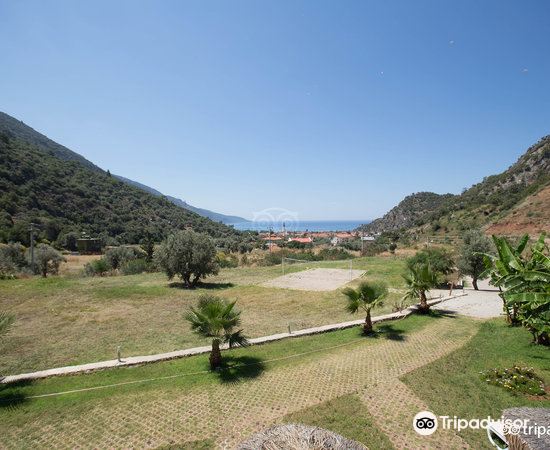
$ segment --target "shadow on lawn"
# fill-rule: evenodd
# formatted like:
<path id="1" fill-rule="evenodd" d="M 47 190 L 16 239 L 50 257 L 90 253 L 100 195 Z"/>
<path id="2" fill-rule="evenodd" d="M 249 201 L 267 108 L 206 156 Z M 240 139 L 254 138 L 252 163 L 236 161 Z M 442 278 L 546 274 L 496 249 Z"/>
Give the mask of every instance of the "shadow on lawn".
<path id="1" fill-rule="evenodd" d="M 168 284 L 170 288 L 184 289 L 187 290 L 201 289 L 214 290 L 218 290 L 230 288 L 235 286 L 235 284 L 230 282 L 220 283 L 199 282 L 196 287 L 192 288 L 188 288 L 181 282 L 172 282 Z"/>
<path id="2" fill-rule="evenodd" d="M 227 383 L 235 382 L 258 377 L 265 369 L 265 364 L 260 358 L 249 356 L 228 356 L 223 358 L 223 365 L 217 373 L 218 376 L 221 381 Z"/>
<path id="3" fill-rule="evenodd" d="M 372 336 L 376 338 L 384 338 L 389 340 L 400 341 L 404 341 L 406 338 L 404 330 L 401 329 L 392 324 L 385 324 L 377 327 L 376 332 Z"/>
<path id="4" fill-rule="evenodd" d="M 5 384 L 0 384 L 0 410 L 5 409 L 14 409 L 20 406 L 24 403 L 28 401 L 27 396 L 19 391 L 19 388 L 23 388 L 32 384 L 32 380 L 24 380 L 22 381 Z"/>
<path id="5" fill-rule="evenodd" d="M 456 318 L 458 315 L 456 311 L 440 309 L 435 310 L 431 309 L 430 309 L 427 315 L 428 317 L 437 318 L 435 319 L 442 318 Z"/>

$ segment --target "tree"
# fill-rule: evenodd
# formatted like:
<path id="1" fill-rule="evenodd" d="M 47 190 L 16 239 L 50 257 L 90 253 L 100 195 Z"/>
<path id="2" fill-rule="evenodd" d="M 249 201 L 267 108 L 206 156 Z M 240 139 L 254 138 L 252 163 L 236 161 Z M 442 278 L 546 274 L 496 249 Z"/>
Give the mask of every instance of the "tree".
<path id="1" fill-rule="evenodd" d="M 411 299 L 415 301 L 420 299 L 419 312 L 424 313 L 428 312 L 430 307 L 427 301 L 426 292 L 438 285 L 438 274 L 433 270 L 429 264 L 416 264 L 408 269 L 408 273 L 403 276 L 405 280 L 408 290 L 404 296 L 404 300 Z"/>
<path id="2" fill-rule="evenodd" d="M 165 271 L 169 279 L 179 276 L 186 287 L 190 288 L 195 287 L 199 280 L 211 274 L 217 274 L 219 269 L 215 259 L 216 255 L 216 250 L 212 240 L 206 235 L 197 233 L 189 230 L 180 231 L 168 237 L 156 250 L 154 254 L 154 258 L 159 268 Z"/>
<path id="3" fill-rule="evenodd" d="M 372 328 L 371 311 L 374 307 L 381 306 L 385 297 L 387 296 L 388 290 L 386 285 L 382 283 L 374 283 L 362 282 L 356 290 L 350 287 L 343 290 L 342 292 L 347 298 L 347 310 L 353 314 L 357 312 L 361 309 L 365 311 L 366 315 L 363 327 L 363 334 L 367 335 L 372 333 Z"/>
<path id="4" fill-rule="evenodd" d="M 483 254 L 489 253 L 491 250 L 491 242 L 480 230 L 472 230 L 465 233 L 463 237 L 463 243 L 460 249 L 460 254 L 457 263 L 458 268 L 461 274 L 471 276 L 474 289 L 478 290 L 477 280 L 487 278 L 488 275 L 484 275 L 483 278 L 480 278 L 485 270 L 484 258 Z"/>
<path id="5" fill-rule="evenodd" d="M 427 264 L 430 266 L 431 270 L 438 274 L 445 275 L 450 275 L 453 271 L 455 263 L 451 254 L 449 251 L 443 248 L 434 247 L 422 250 L 418 252 L 412 257 L 406 260 L 407 267 L 410 269 L 417 265 L 423 266 Z"/>
<path id="6" fill-rule="evenodd" d="M 57 275 L 60 264 L 66 260 L 59 252 L 49 245 L 41 243 L 36 246 L 34 253 L 35 268 L 43 277 L 47 277 L 48 273 Z M 30 249 L 27 253 L 28 260 L 31 261 Z"/>
<path id="7" fill-rule="evenodd" d="M 190 322 L 192 330 L 198 334 L 204 337 L 212 338 L 212 348 L 209 360 L 211 369 L 214 370 L 221 366 L 222 360 L 220 345 L 222 343 L 228 343 L 230 348 L 237 346 L 246 346 L 250 344 L 247 339 L 242 333 L 242 329 L 235 330 L 240 324 L 240 311 L 235 309 L 236 301 L 230 302 L 217 296 L 203 295 L 199 299 L 197 308 L 191 308 L 190 312 L 185 315 L 186 320 Z"/>
<path id="8" fill-rule="evenodd" d="M 532 247 L 530 253 L 524 254 L 529 239 L 529 235 L 524 235 L 520 240 L 517 246 L 513 246 L 506 238 L 493 236 L 493 241 L 497 251 L 497 256 L 485 255 L 486 272 L 491 278 L 491 283 L 499 288 L 509 323 L 520 323 L 532 333 L 534 342 L 538 344 L 550 345 L 550 251 L 545 242 L 545 234 L 543 233 Z"/>

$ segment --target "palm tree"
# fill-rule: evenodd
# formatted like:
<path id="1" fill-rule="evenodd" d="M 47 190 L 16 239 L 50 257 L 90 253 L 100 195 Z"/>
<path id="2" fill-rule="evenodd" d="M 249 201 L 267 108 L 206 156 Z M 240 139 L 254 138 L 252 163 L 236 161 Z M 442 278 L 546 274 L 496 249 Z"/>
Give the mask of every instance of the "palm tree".
<path id="1" fill-rule="evenodd" d="M 351 313 L 356 313 L 359 309 L 363 309 L 366 313 L 365 322 L 363 326 L 363 334 L 367 335 L 372 333 L 372 327 L 371 312 L 372 308 L 382 305 L 384 298 L 387 296 L 388 290 L 385 284 L 381 283 L 374 283 L 362 282 L 357 289 L 355 289 L 348 287 L 341 292 L 347 297 L 348 302 L 346 308 Z"/>
<path id="2" fill-rule="evenodd" d="M 220 343 L 228 343 L 230 348 L 237 346 L 246 346 L 249 344 L 247 339 L 242 333 L 242 329 L 234 331 L 240 324 L 240 312 L 234 308 L 236 302 L 230 302 L 220 297 L 208 295 L 204 295 L 199 298 L 199 302 L 197 308 L 191 308 L 190 312 L 186 314 L 185 318 L 190 322 L 192 330 L 201 336 L 213 338 L 212 343 L 212 348 L 209 360 L 211 369 L 214 370 L 220 367 L 222 358 L 220 348 Z"/>
<path id="3" fill-rule="evenodd" d="M 428 312 L 430 307 L 427 301 L 426 292 L 438 285 L 438 276 L 436 272 L 432 270 L 430 264 L 418 264 L 408 268 L 408 272 L 403 276 L 405 280 L 408 290 L 404 297 L 405 300 L 409 299 L 420 300 L 419 312 L 424 313 Z"/>

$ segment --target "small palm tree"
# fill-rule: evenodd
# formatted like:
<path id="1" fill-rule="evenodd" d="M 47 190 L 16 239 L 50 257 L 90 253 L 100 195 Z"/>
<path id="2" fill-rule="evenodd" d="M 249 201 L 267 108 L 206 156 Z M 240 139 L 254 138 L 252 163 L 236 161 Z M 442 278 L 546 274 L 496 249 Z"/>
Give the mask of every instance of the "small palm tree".
<path id="1" fill-rule="evenodd" d="M 342 291 L 347 298 L 348 302 L 346 308 L 351 313 L 356 313 L 361 309 L 366 312 L 365 322 L 363 326 L 363 334 L 367 335 L 372 333 L 372 327 L 371 312 L 372 308 L 382 305 L 384 298 L 387 296 L 388 290 L 385 284 L 381 283 L 374 283 L 362 282 L 357 289 L 355 289 L 348 287 Z"/>
<path id="2" fill-rule="evenodd" d="M 212 370 L 219 368 L 222 360 L 220 348 L 220 343 L 228 343 L 230 348 L 237 346 L 246 346 L 249 344 L 247 339 L 242 333 L 242 329 L 234 331 L 240 324 L 240 312 L 234 308 L 236 302 L 231 302 L 216 296 L 205 295 L 200 297 L 197 308 L 191 308 L 190 312 L 186 314 L 185 318 L 190 322 L 192 330 L 201 336 L 213 338 L 212 343 L 212 348 L 209 361 Z"/>
<path id="3" fill-rule="evenodd" d="M 436 272 L 432 270 L 430 264 L 418 264 L 408 268 L 408 273 L 403 276 L 405 280 L 408 290 L 404 297 L 404 300 L 411 299 L 415 301 L 420 299 L 419 312 L 424 313 L 428 312 L 430 307 L 427 301 L 426 292 L 438 285 L 438 276 Z"/>

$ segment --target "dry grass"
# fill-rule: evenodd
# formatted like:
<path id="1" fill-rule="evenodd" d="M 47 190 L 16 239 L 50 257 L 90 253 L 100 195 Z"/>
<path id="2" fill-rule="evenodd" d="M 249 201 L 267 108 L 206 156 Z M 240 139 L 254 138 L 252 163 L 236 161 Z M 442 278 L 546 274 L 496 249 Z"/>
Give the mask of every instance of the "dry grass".
<path id="1" fill-rule="evenodd" d="M 101 255 L 74 255 L 68 254 L 64 255 L 66 262 L 62 263 L 59 269 L 60 275 L 76 275 L 82 272 L 86 264 L 101 257 Z"/>
<path id="2" fill-rule="evenodd" d="M 159 353 L 201 345 L 206 342 L 191 332 L 182 315 L 196 300 L 199 295 L 206 292 L 238 300 L 238 306 L 242 311 L 243 328 L 249 336 L 254 337 L 286 331 L 290 325 L 292 329 L 297 329 L 355 319 L 345 311 L 343 298 L 339 291 L 325 292 L 298 291 L 262 287 L 258 284 L 280 275 L 280 267 L 224 269 L 219 275 L 208 279 L 208 283 L 196 290 L 184 290 L 175 283 L 169 283 L 161 273 L 98 278 L 56 277 L 0 281 L 0 310 L 16 314 L 16 323 L 10 335 L 4 340 L 0 361 L 0 373 L 9 374 L 115 358 L 117 346 L 121 346 L 123 356 Z M 367 279 L 383 279 L 395 287 L 399 283 L 403 262 L 396 258 L 363 258 L 353 266 L 368 270 Z M 391 310 L 390 300 L 380 313 Z M 346 263 L 327 263 L 331 268 Z M 397 298 L 401 294 L 394 292 L 391 298 Z"/>

